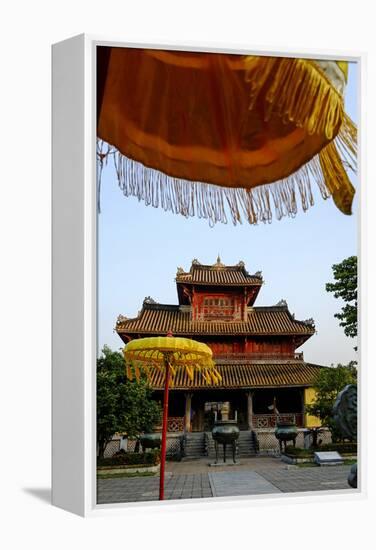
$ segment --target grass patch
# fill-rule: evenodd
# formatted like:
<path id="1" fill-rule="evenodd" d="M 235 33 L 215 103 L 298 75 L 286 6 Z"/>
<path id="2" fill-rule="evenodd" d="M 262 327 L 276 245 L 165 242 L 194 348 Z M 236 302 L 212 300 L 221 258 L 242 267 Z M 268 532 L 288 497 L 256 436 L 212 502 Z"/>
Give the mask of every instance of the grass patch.
<path id="1" fill-rule="evenodd" d="M 284 454 L 291 457 L 296 458 L 313 458 L 314 452 L 313 454 L 313 450 L 300 448 L 299 447 L 287 446 Z"/>
<path id="2" fill-rule="evenodd" d="M 295 465 L 299 467 L 299 468 L 303 468 L 318 467 L 319 465 L 313 462 L 307 462 L 305 463 L 299 463 Z M 357 460 L 355 459 L 345 459 L 343 463 L 343 465 L 348 466 L 350 466 L 357 463 Z"/>
<path id="3" fill-rule="evenodd" d="M 306 449 L 290 445 L 286 447 L 286 452 L 282 453 L 292 458 L 313 458 L 315 452 L 321 452 L 336 451 L 343 456 L 347 454 L 351 454 L 356 455 L 357 451 L 357 447 L 356 443 L 338 443 L 334 444 L 325 444 L 318 446 L 320 447 Z"/>
<path id="4" fill-rule="evenodd" d="M 121 478 L 142 477 L 148 477 L 155 476 L 155 472 L 129 472 L 107 473 L 103 473 L 99 472 L 97 472 L 97 479 L 104 479 Z"/>

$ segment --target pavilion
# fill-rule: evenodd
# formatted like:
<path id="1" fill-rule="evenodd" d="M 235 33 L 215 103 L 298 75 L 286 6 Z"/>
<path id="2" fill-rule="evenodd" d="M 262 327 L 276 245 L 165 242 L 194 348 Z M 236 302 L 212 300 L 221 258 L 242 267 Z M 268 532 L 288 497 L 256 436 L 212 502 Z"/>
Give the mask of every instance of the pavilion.
<path id="1" fill-rule="evenodd" d="M 313 383 L 322 366 L 306 362 L 301 351 L 296 350 L 315 334 L 314 319 L 296 320 L 284 300 L 267 307 L 254 305 L 263 283 L 262 272 L 248 273 L 243 262 L 230 266 L 223 265 L 219 257 L 214 265 L 203 265 L 197 260 L 193 260 L 189 271 L 178 268 L 176 278 L 178 305 L 159 304 L 149 297 L 145 299 L 137 318 L 127 318 L 120 315 L 116 324 L 116 331 L 125 343 L 135 338 L 159 335 L 172 331 L 175 336 L 182 336 L 206 343 L 213 350 L 213 356 L 222 379 L 219 385 L 211 385 L 196 372 L 192 381 L 184 370 L 178 371 L 170 395 L 168 428 L 170 432 L 185 433 L 210 431 L 216 418 L 236 418 L 240 429 L 258 434 L 262 432 L 273 432 L 277 419 L 294 420 L 299 428 L 318 426 L 319 420 L 307 414 L 305 408 L 314 398 Z M 149 378 L 157 399 L 162 396 L 163 385 L 162 373 L 155 368 Z"/>

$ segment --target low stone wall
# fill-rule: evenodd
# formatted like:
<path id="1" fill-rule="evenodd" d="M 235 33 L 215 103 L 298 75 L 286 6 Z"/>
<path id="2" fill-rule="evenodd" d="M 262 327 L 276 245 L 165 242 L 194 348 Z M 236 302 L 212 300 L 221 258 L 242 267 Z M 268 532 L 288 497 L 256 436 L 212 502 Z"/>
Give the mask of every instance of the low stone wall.
<path id="1" fill-rule="evenodd" d="M 141 465 L 123 466 L 117 465 L 119 466 L 105 467 L 98 467 L 97 472 L 101 474 L 106 474 L 129 473 L 137 473 L 150 472 L 154 473 L 159 472 L 160 468 L 160 464 L 149 466 Z"/>
<path id="2" fill-rule="evenodd" d="M 135 439 L 128 439 L 125 446 L 120 436 L 115 436 L 108 444 L 104 454 L 105 458 L 111 457 L 118 451 L 122 448 L 126 448 L 127 452 L 134 452 L 137 440 Z M 177 456 L 180 452 L 180 438 L 184 433 L 168 433 L 167 436 L 166 449 L 166 453 L 168 457 Z"/>
<path id="3" fill-rule="evenodd" d="M 120 450 L 120 445 L 121 441 L 120 437 L 116 437 L 109 441 L 106 447 L 104 452 L 104 456 L 105 458 L 109 458 L 113 456 L 116 452 Z"/>
<path id="4" fill-rule="evenodd" d="M 275 429 L 258 429 L 256 432 L 259 445 L 259 450 L 260 454 L 271 455 L 278 455 L 280 451 L 279 450 L 279 443 L 275 435 Z M 305 448 L 305 439 L 304 437 L 306 433 L 306 429 L 298 429 L 298 434 L 296 440 L 296 447 Z M 321 439 L 323 444 L 331 443 L 331 435 L 329 430 L 326 427 L 323 432 L 319 434 L 319 439 Z"/>

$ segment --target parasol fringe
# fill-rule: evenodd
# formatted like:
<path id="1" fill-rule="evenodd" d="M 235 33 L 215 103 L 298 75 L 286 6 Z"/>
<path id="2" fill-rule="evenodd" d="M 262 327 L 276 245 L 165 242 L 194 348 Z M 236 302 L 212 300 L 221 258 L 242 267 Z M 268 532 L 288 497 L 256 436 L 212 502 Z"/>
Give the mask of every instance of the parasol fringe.
<path id="1" fill-rule="evenodd" d="M 349 179 L 337 150 L 333 142 L 332 142 L 320 152 L 319 159 L 323 175 L 327 186 L 337 207 L 345 214 L 351 214 L 351 207 L 355 191 Z"/>
<path id="2" fill-rule="evenodd" d="M 101 141 L 98 146 L 98 166 L 97 175 L 100 180 L 102 166 L 112 158 L 116 172 L 119 186 L 126 197 L 132 196 L 156 208 L 160 207 L 167 211 L 182 215 L 187 218 L 195 216 L 209 220 L 210 227 L 219 222 L 227 224 L 229 218 L 234 225 L 247 221 L 251 224 L 270 223 L 274 215 L 279 220 L 284 217 L 293 217 L 298 213 L 300 199 L 301 208 L 305 212 L 315 203 L 311 187 L 312 182 L 316 183 L 323 199 L 333 196 L 333 200 L 339 209 L 346 214 L 351 214 L 351 201 L 354 194 L 354 190 L 344 167 L 351 171 L 356 171 L 356 128 L 350 119 L 346 116 L 337 137 L 317 155 L 293 174 L 282 180 L 248 189 L 242 188 L 228 188 L 206 183 L 177 179 L 145 166 L 124 156 L 114 148 L 106 144 L 107 150 Z"/>
<path id="3" fill-rule="evenodd" d="M 298 127 L 304 128 L 309 135 L 316 134 L 325 135 L 328 140 L 332 140 L 336 135 L 344 117 L 344 108 L 342 95 L 335 88 L 321 68 L 313 60 L 285 58 L 254 57 L 250 56 L 245 59 L 246 71 L 245 78 L 250 87 L 250 98 L 249 109 L 253 110 L 261 94 L 265 98 L 264 109 L 264 119 L 268 121 L 274 112 L 286 122 L 292 122 Z"/>

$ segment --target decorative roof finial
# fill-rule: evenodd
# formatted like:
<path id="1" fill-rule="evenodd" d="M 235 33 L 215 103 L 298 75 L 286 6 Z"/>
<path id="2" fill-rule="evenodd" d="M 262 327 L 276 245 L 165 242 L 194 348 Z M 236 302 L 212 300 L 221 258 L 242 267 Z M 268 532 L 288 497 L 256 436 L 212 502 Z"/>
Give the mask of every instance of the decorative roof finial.
<path id="1" fill-rule="evenodd" d="M 221 261 L 220 255 L 218 254 L 217 260 L 215 264 L 211 267 L 216 268 L 224 268 L 225 266 Z"/>

